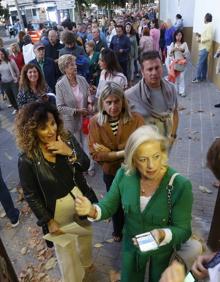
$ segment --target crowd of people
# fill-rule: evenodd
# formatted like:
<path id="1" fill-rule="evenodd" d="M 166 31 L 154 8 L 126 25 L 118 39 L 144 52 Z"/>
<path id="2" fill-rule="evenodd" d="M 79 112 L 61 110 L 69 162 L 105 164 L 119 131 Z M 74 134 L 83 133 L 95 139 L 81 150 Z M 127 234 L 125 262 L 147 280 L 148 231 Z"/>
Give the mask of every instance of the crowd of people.
<path id="1" fill-rule="evenodd" d="M 120 282 L 144 281 L 146 265 L 149 264 L 149 282 L 170 281 L 167 277 L 174 277 L 180 266 L 175 263 L 168 267 L 173 251 L 181 251 L 183 245 L 192 254 L 195 247 L 191 238 L 191 222 L 193 198 L 191 182 L 168 165 L 168 157 L 177 135 L 179 119 L 178 112 L 178 96 L 186 97 L 184 76 L 190 56 L 188 46 L 184 39 L 183 20 L 181 15 L 177 13 L 174 25 L 170 19 L 160 25 L 154 11 L 149 12 L 135 17 L 131 14 L 124 14 L 110 20 L 104 16 L 101 21 L 92 17 L 86 18 L 79 25 L 66 19 L 60 27 L 43 31 L 40 41 L 32 45 L 31 36 L 22 31 L 18 32 L 18 42 L 11 44 L 8 52 L 4 47 L 0 48 L 0 70 L 2 95 L 7 95 L 8 106 L 14 108 L 16 141 L 21 153 L 18 162 L 20 182 L 26 200 L 37 218 L 37 224 L 42 227 L 48 241 L 53 242 L 62 276 L 63 282 L 78 282 L 82 281 L 86 271 L 92 267 L 92 221 L 112 217 L 113 227 L 113 241 L 118 242 L 122 241 L 122 266 Z M 0 195 L 0 199 L 13 227 L 19 224 L 19 212 L 14 206 L 0 171 L 0 183 L 3 191 Z M 86 180 L 85 175 L 95 176 L 96 162 L 101 166 L 107 193 L 100 202 Z M 156 243 L 157 247 L 147 252 L 142 251 L 135 236 L 149 232 Z M 208 274 L 197 261 L 193 267 L 195 276 L 202 277 Z M 205 70 L 200 63 L 195 81 L 206 78 Z M 210 167 L 213 172 L 218 164 L 210 162 L 210 151 L 208 157 Z M 163 77 L 163 64 L 167 66 L 168 76 Z M 59 236 L 65 240 L 65 246 L 55 239 Z M 209 24 L 212 20 L 209 14 L 205 18 Z M 200 58 L 208 54 L 201 50 Z M 196 255 L 202 252 L 198 247 Z M 181 279 L 179 273 L 176 279 Z"/>

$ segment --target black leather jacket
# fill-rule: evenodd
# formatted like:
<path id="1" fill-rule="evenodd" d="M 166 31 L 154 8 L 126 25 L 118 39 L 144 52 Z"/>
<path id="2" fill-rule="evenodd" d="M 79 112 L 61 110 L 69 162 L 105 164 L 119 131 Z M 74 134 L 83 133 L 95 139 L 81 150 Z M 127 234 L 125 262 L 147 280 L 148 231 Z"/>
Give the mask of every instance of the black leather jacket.
<path id="1" fill-rule="evenodd" d="M 38 225 L 42 226 L 54 217 L 55 206 L 56 202 L 56 198 L 60 198 L 56 195 L 52 195 L 48 193 L 48 187 L 53 188 L 53 185 L 57 185 L 59 181 L 57 176 L 52 173 L 47 163 L 44 159 L 42 153 L 37 157 L 33 160 L 28 158 L 26 154 L 22 153 L 19 157 L 18 162 L 18 167 L 21 184 L 22 188 L 23 188 L 25 197 L 28 203 L 38 220 Z M 90 163 L 89 158 L 82 149 L 75 138 L 72 135 L 68 144 L 68 145 L 76 151 L 77 159 L 74 165 L 70 165 L 66 157 L 58 155 L 57 157 L 63 158 L 62 160 L 69 169 L 71 169 L 71 174 L 73 170 L 73 186 L 65 188 L 64 185 L 61 187 L 62 191 L 60 192 L 66 194 L 61 197 L 68 195 L 67 194 L 70 192 L 74 185 L 78 186 L 84 194 L 83 189 L 88 187 L 87 183 L 83 175 L 83 172 L 88 170 Z M 63 180 L 61 180 L 65 185 L 65 175 L 58 175 Z"/>

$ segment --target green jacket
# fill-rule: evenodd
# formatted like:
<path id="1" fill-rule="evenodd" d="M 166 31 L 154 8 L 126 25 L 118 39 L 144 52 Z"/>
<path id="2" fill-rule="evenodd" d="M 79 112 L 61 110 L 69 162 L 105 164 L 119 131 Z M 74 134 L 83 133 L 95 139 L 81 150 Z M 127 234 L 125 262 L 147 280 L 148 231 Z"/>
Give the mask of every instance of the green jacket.
<path id="1" fill-rule="evenodd" d="M 169 211 L 167 197 L 167 192 L 166 188 L 171 177 L 176 172 L 173 168 L 168 168 L 166 173 L 162 180 L 160 185 L 154 194 L 143 212 L 140 211 L 140 177 L 138 172 L 135 173 L 129 176 L 125 175 L 124 169 L 120 168 L 117 173 L 110 190 L 103 199 L 98 204 L 101 209 L 101 219 L 105 219 L 111 217 L 116 211 L 121 201 L 125 216 L 125 221 L 123 233 L 123 252 L 128 252 L 145 256 L 146 257 L 164 254 L 168 254 L 168 259 L 172 251 L 173 246 L 178 247 L 182 243 L 188 240 L 191 235 L 191 215 L 193 198 L 192 193 L 192 187 L 190 181 L 180 175 L 176 176 L 173 184 L 174 188 L 172 194 L 172 223 L 168 227 L 168 215 Z M 132 244 L 132 239 L 135 235 L 149 231 L 159 228 L 169 228 L 172 232 L 172 241 L 168 244 L 159 248 L 158 250 L 150 252 L 144 254 L 139 252 L 137 248 Z M 167 259 L 164 263 L 164 267 L 170 262 Z"/>

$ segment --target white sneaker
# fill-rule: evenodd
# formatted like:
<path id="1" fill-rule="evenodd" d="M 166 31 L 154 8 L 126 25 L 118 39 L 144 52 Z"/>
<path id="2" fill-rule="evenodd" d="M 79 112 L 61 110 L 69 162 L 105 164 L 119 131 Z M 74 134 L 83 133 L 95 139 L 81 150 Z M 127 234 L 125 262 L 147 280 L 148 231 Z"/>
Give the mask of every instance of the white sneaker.
<path id="1" fill-rule="evenodd" d="M 19 225 L 20 221 L 19 223 L 19 219 L 21 214 L 19 210 L 19 213 L 17 221 L 12 223 L 11 221 L 11 225 L 13 228 Z"/>
<path id="2" fill-rule="evenodd" d="M 15 115 L 17 112 L 16 108 L 12 113 L 12 115 Z"/>
<path id="3" fill-rule="evenodd" d="M 13 106 L 10 104 L 8 104 L 7 107 L 10 108 Z"/>

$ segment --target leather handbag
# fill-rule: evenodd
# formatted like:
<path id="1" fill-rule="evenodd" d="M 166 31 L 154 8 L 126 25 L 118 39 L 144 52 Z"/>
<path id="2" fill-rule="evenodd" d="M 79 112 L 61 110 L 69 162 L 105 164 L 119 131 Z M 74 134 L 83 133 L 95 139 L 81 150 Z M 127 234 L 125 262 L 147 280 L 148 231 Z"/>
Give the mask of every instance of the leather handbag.
<path id="1" fill-rule="evenodd" d="M 204 249 L 201 241 L 196 235 L 192 235 L 185 243 L 181 244 L 180 250 L 177 251 L 174 247 L 173 252 L 170 258 L 169 264 L 170 264 L 175 260 L 182 264 L 184 266 L 186 273 L 190 270 L 193 263 L 197 257 L 197 256 L 201 255 Z M 173 184 L 175 177 L 180 174 L 178 173 L 174 173 L 171 178 L 167 186 L 167 199 L 169 212 L 168 221 L 168 225 L 171 224 L 172 220 L 172 193 L 174 188 Z"/>

